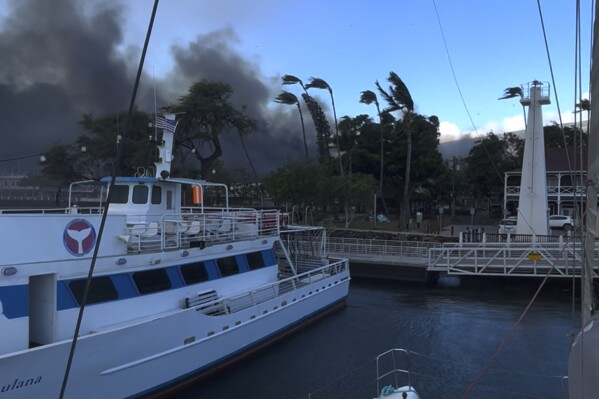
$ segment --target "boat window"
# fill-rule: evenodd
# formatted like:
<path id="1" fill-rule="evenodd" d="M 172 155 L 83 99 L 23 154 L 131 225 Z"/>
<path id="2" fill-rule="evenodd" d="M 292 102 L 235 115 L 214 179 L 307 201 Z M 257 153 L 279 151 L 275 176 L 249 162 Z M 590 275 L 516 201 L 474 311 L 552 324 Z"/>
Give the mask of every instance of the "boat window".
<path id="1" fill-rule="evenodd" d="M 167 193 L 166 200 L 167 204 L 166 205 L 166 209 L 169 210 L 173 209 L 173 191 L 171 190 L 167 190 L 166 195 Z"/>
<path id="2" fill-rule="evenodd" d="M 183 276 L 184 280 L 187 285 L 209 280 L 208 274 L 204 262 L 198 262 L 181 266 L 180 269 Z"/>
<path id="3" fill-rule="evenodd" d="M 118 299 L 118 293 L 110 277 L 106 276 L 98 277 L 92 278 L 86 304 L 91 304 L 104 302 Z M 80 306 L 83 296 L 84 288 L 86 283 L 86 279 L 82 279 L 78 280 L 74 280 L 69 283 L 69 287 L 77 302 Z"/>
<path id="4" fill-rule="evenodd" d="M 148 187 L 145 185 L 136 185 L 133 189 L 132 202 L 135 204 L 146 204 L 148 200 Z"/>
<path id="5" fill-rule="evenodd" d="M 148 294 L 166 290 L 171 288 L 171 283 L 164 268 L 155 270 L 151 270 L 140 272 L 133 273 L 133 278 L 138 289 L 141 294 Z"/>
<path id="6" fill-rule="evenodd" d="M 152 188 L 152 192 L 151 203 L 156 205 L 161 203 L 162 196 L 162 192 L 161 187 L 157 186 L 153 186 Z"/>
<path id="7" fill-rule="evenodd" d="M 252 252 L 254 253 L 250 253 L 246 254 L 246 257 L 248 264 L 250 270 L 253 270 L 265 267 L 265 263 L 261 252 Z"/>
<path id="8" fill-rule="evenodd" d="M 221 276 L 225 277 L 233 275 L 239 273 L 239 268 L 237 264 L 235 257 L 227 257 L 223 258 L 217 259 L 217 263 Z"/>
<path id="9" fill-rule="evenodd" d="M 114 185 L 111 190 L 111 194 L 110 195 L 111 203 L 118 204 L 125 204 L 128 202 L 129 190 L 129 186 L 125 185 Z"/>

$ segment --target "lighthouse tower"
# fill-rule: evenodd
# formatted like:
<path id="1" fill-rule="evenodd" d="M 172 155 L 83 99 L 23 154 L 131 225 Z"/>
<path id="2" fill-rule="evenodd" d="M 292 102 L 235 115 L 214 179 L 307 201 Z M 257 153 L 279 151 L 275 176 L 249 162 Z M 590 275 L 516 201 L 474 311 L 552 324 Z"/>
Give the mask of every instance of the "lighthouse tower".
<path id="1" fill-rule="evenodd" d="M 542 105 L 550 104 L 549 91 L 549 85 L 535 80 L 527 85 L 523 86 L 521 104 L 529 107 L 529 111 L 525 136 L 525 141 L 517 220 L 517 234 L 548 235 L 548 218 L 547 214 L 548 204 L 547 194 L 545 150 L 542 116 Z"/>

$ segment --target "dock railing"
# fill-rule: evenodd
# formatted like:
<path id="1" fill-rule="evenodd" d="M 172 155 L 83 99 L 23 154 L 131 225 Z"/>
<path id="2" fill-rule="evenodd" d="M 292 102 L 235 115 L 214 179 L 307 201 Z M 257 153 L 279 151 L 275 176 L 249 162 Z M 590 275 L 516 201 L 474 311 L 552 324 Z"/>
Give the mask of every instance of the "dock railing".
<path id="1" fill-rule="evenodd" d="M 509 275 L 526 276 L 544 276 L 548 273 L 553 277 L 571 277 L 580 275 L 583 254 L 581 245 L 579 240 L 558 239 L 555 243 L 541 240 L 527 239 L 520 237 L 523 241 L 517 242 L 510 240 L 503 242 L 492 242 L 445 244 L 439 248 L 431 248 L 429 252 L 428 270 L 444 272 L 456 275 L 482 275 L 505 276 Z M 594 253 L 595 266 L 599 258 L 599 250 L 595 246 Z M 594 267 L 594 277 L 599 277 L 599 267 Z"/>
<path id="2" fill-rule="evenodd" d="M 351 259 L 367 258 L 370 259 L 385 259 L 389 260 L 398 259 L 409 259 L 421 262 L 425 262 L 428 258 L 429 249 L 434 248 L 438 248 L 442 245 L 437 242 L 409 241 L 367 239 L 345 238 L 329 237 L 327 240 L 327 249 L 329 254 L 342 255 Z"/>

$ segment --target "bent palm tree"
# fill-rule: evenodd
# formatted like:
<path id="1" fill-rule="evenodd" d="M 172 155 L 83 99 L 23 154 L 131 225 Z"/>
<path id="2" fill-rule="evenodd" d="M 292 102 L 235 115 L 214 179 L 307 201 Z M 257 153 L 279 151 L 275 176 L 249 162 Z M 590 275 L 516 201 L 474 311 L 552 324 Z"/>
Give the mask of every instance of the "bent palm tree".
<path id="1" fill-rule="evenodd" d="M 305 158 L 308 159 L 309 157 L 306 136 L 304 121 L 302 112 L 300 104 L 298 99 L 295 95 L 291 93 L 286 91 L 282 91 L 275 99 L 274 101 L 281 104 L 292 105 L 296 105 L 299 112 L 302 128 L 303 137 L 305 153 Z"/>
<path id="2" fill-rule="evenodd" d="M 379 119 L 380 133 L 380 163 L 379 186 L 379 196 L 381 199 L 384 208 L 384 212 L 388 215 L 386 204 L 383 193 L 384 167 L 384 128 L 380 106 L 378 99 L 375 93 L 369 90 L 361 91 L 360 102 L 369 105 L 374 103 L 376 107 Z"/>
<path id="3" fill-rule="evenodd" d="M 503 96 L 499 98 L 499 100 L 508 99 L 516 97 L 518 97 L 522 98 L 523 94 L 522 89 L 521 87 L 509 87 L 505 89 L 504 90 L 504 94 Z M 522 104 L 524 119 L 525 129 L 527 124 L 526 112 L 524 104 Z"/>
<path id="4" fill-rule="evenodd" d="M 335 138 L 338 156 L 340 168 L 340 172 L 341 176 L 344 176 L 344 171 L 339 142 L 338 122 L 337 121 L 336 111 L 333 93 L 332 89 L 328 83 L 322 79 L 318 78 L 311 77 L 310 81 L 305 87 L 305 89 L 313 88 L 324 89 L 328 90 L 331 98 L 335 124 Z"/>
<path id="5" fill-rule="evenodd" d="M 330 127 L 322 109 L 319 103 L 312 97 L 308 94 L 307 89 L 302 80 L 295 76 L 286 74 L 282 78 L 282 85 L 288 85 L 299 84 L 305 92 L 301 95 L 305 102 L 315 126 L 316 134 L 316 140 L 318 148 L 318 158 L 321 163 L 327 163 L 329 159 L 328 139 L 330 136 Z"/>
<path id="6" fill-rule="evenodd" d="M 302 80 L 297 77 L 293 75 L 292 75 L 287 74 L 282 77 L 282 84 L 285 85 L 299 84 L 302 88 L 307 95 L 307 89 Z"/>
<path id="7" fill-rule="evenodd" d="M 395 72 L 391 71 L 387 80 L 392 84 L 389 88 L 389 92 L 385 91 L 381 86 L 378 81 L 375 83 L 379 91 L 388 104 L 388 108 L 384 111 L 389 112 L 401 111 L 403 117 L 402 122 L 404 126 L 406 134 L 407 149 L 406 154 L 406 163 L 404 185 L 401 218 L 401 226 L 405 228 L 410 212 L 410 203 L 409 190 L 411 167 L 412 143 L 412 137 L 411 124 L 414 113 L 414 103 L 407 87 Z"/>

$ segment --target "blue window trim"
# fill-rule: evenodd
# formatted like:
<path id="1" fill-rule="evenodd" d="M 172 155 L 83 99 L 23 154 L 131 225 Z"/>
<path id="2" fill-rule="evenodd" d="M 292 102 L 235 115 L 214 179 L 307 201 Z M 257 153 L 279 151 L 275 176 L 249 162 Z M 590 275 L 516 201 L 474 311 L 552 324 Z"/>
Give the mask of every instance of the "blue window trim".
<path id="1" fill-rule="evenodd" d="M 5 317 L 11 319 L 29 316 L 29 288 L 27 284 L 17 285 L 0 287 L 0 299 Z M 92 306 L 141 296 L 133 279 L 133 274 L 140 270 L 109 275 L 118 293 L 118 299 L 89 305 Z M 60 311 L 79 307 L 69 287 L 71 281 L 80 279 L 57 280 L 57 310 Z M 179 267 L 198 261 L 164 268 L 171 282 L 170 290 L 186 287 Z M 215 259 L 203 261 L 208 275 L 208 280 L 190 285 L 203 284 L 208 281 L 220 279 L 220 273 Z M 266 268 L 276 266 L 276 260 L 272 249 L 261 250 Z M 245 254 L 234 255 L 239 268 L 239 274 L 250 271 Z"/>

